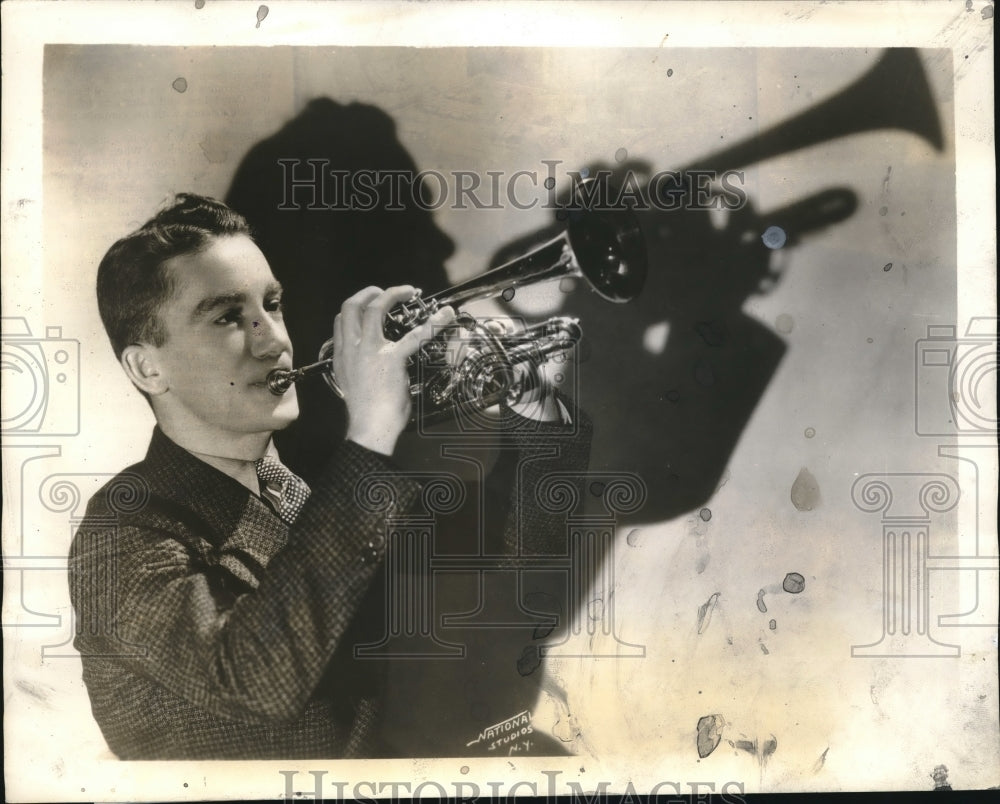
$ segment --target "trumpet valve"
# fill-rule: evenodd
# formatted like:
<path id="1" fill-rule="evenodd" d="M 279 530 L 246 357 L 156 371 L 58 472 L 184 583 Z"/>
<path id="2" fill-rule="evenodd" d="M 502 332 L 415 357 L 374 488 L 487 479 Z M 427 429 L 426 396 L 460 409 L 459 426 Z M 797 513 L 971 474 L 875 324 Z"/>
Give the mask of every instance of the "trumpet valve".
<path id="1" fill-rule="evenodd" d="M 485 319 L 481 322 L 484 329 L 491 334 L 500 337 L 510 334 L 511 328 L 501 320 L 497 319 Z"/>
<path id="2" fill-rule="evenodd" d="M 555 324 L 556 334 L 561 334 L 565 340 L 572 344 L 576 343 L 583 337 L 583 331 L 578 318 L 562 317 L 558 317 Z"/>
<path id="3" fill-rule="evenodd" d="M 419 290 L 407 301 L 399 305 L 389 312 L 384 323 L 384 334 L 392 340 L 399 340 L 407 333 L 427 320 L 439 309 L 439 304 L 435 299 L 425 300 Z"/>

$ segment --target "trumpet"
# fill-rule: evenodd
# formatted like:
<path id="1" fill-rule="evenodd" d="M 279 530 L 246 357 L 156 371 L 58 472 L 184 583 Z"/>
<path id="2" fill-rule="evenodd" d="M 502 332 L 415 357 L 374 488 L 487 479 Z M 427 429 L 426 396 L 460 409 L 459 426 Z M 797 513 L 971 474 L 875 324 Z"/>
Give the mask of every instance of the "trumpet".
<path id="1" fill-rule="evenodd" d="M 457 410 L 480 411 L 502 402 L 513 405 L 527 389 L 540 383 L 538 372 L 544 363 L 576 346 L 583 334 L 578 319 L 556 316 L 514 333 L 496 319 L 478 320 L 460 307 L 468 302 L 498 297 L 511 298 L 518 287 L 565 278 L 583 278 L 596 293 L 610 302 L 625 303 L 637 296 L 645 283 L 647 265 L 644 241 L 635 216 L 627 209 L 592 211 L 585 209 L 573 212 L 565 231 L 524 255 L 483 274 L 426 297 L 418 293 L 389 311 L 382 327 L 386 338 L 396 341 L 428 320 L 437 310 L 449 305 L 456 310 L 456 320 L 426 341 L 408 361 L 410 395 L 415 400 L 411 421 L 432 421 Z M 338 397 L 344 398 L 332 366 L 333 338 L 323 343 L 316 362 L 294 370 L 275 369 L 268 375 L 267 384 L 273 394 L 284 394 L 294 382 L 319 373 Z M 456 342 L 461 346 L 461 360 L 453 360 Z"/>

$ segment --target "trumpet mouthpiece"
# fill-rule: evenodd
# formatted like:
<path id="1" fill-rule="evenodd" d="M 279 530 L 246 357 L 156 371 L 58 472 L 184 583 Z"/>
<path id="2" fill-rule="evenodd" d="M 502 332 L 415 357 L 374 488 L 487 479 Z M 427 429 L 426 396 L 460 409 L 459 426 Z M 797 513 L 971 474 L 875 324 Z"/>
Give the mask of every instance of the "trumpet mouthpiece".
<path id="1" fill-rule="evenodd" d="M 274 369 L 267 376 L 266 380 L 267 386 L 271 393 L 277 395 L 281 395 L 285 394 L 294 382 L 296 373 L 294 370 Z"/>

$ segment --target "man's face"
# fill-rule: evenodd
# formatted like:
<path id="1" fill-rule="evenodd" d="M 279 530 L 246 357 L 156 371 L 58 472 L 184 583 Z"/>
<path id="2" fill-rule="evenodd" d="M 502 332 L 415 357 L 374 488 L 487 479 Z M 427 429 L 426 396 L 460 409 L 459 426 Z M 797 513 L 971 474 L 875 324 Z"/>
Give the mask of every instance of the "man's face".
<path id="1" fill-rule="evenodd" d="M 273 395 L 266 386 L 266 378 L 271 369 L 292 367 L 292 348 L 284 325 L 281 303 L 281 288 L 275 279 L 264 256 L 248 236 L 240 235 L 216 237 L 205 251 L 169 259 L 164 266 L 174 277 L 175 292 L 158 311 L 167 336 L 164 345 L 154 350 L 166 391 L 155 396 L 162 410 L 182 422 L 193 418 L 219 436 L 269 432 L 285 427 L 299 415 L 294 384 L 285 395 Z"/>

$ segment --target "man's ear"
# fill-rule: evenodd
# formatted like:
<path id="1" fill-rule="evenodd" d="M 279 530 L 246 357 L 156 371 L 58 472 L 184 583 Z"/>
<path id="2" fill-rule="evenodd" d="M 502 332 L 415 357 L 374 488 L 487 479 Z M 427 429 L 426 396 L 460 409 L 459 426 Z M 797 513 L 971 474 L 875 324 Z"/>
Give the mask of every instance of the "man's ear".
<path id="1" fill-rule="evenodd" d="M 168 388 L 167 378 L 162 370 L 154 347 L 143 344 L 133 344 L 128 346 L 122 351 L 120 362 L 126 374 L 133 384 L 142 391 L 151 396 L 155 396 L 164 393 Z"/>

